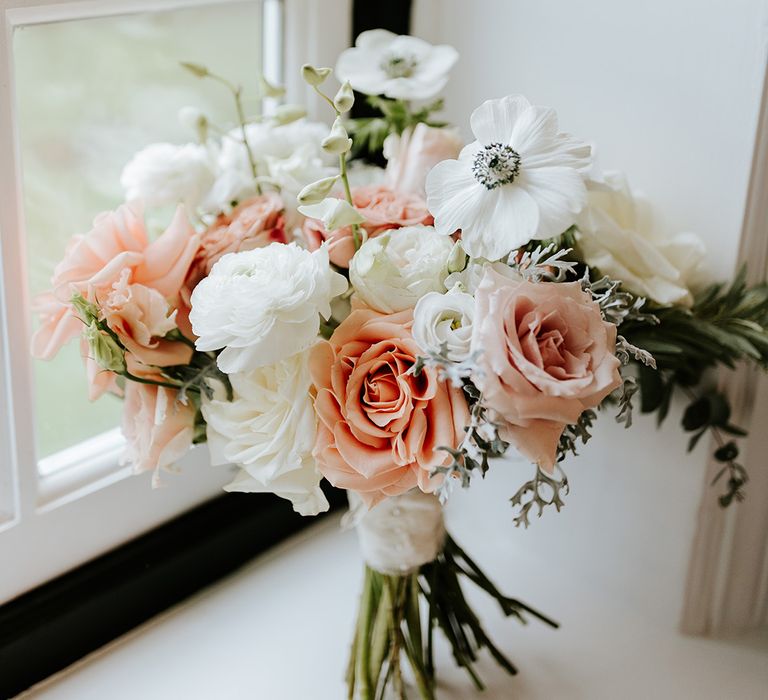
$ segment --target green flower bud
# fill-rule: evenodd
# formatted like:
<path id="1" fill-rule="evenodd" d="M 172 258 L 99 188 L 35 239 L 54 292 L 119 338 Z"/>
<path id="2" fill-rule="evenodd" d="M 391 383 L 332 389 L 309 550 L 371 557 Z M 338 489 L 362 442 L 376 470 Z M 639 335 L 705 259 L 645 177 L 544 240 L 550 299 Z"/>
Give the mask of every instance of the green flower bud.
<path id="1" fill-rule="evenodd" d="M 304 205 L 314 204 L 320 202 L 327 197 L 338 180 L 340 176 L 336 175 L 331 177 L 324 178 L 309 184 L 300 191 L 297 197 L 298 203 Z"/>
<path id="2" fill-rule="evenodd" d="M 447 268 L 450 273 L 459 272 L 465 269 L 467 262 L 467 255 L 463 248 L 461 241 L 456 241 L 447 260 Z"/>
<path id="3" fill-rule="evenodd" d="M 316 204 L 305 206 L 299 206 L 298 211 L 305 216 L 321 220 L 327 231 L 332 231 L 349 226 L 362 223 L 366 220 L 358 211 L 345 200 L 332 198 L 328 198 Z"/>
<path id="4" fill-rule="evenodd" d="M 260 93 L 263 97 L 274 98 L 282 98 L 285 94 L 285 87 L 275 85 L 268 81 L 263 74 L 259 76 Z"/>
<path id="5" fill-rule="evenodd" d="M 305 108 L 299 105 L 285 104 L 277 107 L 272 114 L 272 120 L 279 125 L 285 125 L 305 117 L 307 113 Z"/>
<path id="6" fill-rule="evenodd" d="M 336 155 L 341 155 L 348 152 L 352 146 L 352 141 L 349 137 L 344 127 L 340 118 L 336 118 L 329 134 L 321 143 L 321 147 L 327 152 Z"/>
<path id="7" fill-rule="evenodd" d="M 333 100 L 335 108 L 341 113 L 344 113 L 350 110 L 354 103 L 354 94 L 349 81 L 345 81 L 341 86 Z"/>
<path id="8" fill-rule="evenodd" d="M 206 77 L 210 74 L 208 69 L 204 66 L 195 63 L 189 62 L 181 62 L 181 66 L 197 77 L 202 78 Z"/>
<path id="9" fill-rule="evenodd" d="M 111 335 L 102 332 L 96 321 L 92 321 L 84 332 L 84 336 L 89 346 L 91 356 L 100 367 L 106 370 L 118 373 L 124 372 L 126 368 L 125 360 L 123 351 Z"/>
<path id="10" fill-rule="evenodd" d="M 76 293 L 71 297 L 71 302 L 76 314 L 85 324 L 89 325 L 93 322 L 98 320 L 99 314 L 99 310 L 97 306 L 87 300 L 80 293 Z"/>
<path id="11" fill-rule="evenodd" d="M 327 67 L 317 68 L 309 64 L 304 64 L 302 67 L 302 77 L 308 84 L 315 87 L 321 85 L 331 73 L 332 69 Z"/>

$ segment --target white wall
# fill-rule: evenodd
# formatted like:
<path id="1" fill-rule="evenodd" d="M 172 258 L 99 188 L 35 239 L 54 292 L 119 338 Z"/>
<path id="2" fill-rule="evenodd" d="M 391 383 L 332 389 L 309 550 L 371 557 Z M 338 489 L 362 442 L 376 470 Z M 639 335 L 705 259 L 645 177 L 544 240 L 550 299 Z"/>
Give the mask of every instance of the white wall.
<path id="1" fill-rule="evenodd" d="M 735 261 L 744 208 L 768 39 L 768 2 L 764 0 L 656 0 L 633 2 L 614 0 L 415 0 L 413 33 L 432 41 L 453 44 L 462 54 L 446 93 L 448 119 L 466 129 L 470 112 L 485 99 L 521 92 L 536 103 L 556 107 L 563 129 L 597 143 L 602 167 L 625 170 L 635 188 L 642 189 L 656 205 L 662 231 L 696 230 L 710 246 L 711 269 L 721 278 L 730 275 Z M 571 580 L 586 577 L 639 607 L 664 626 L 674 627 L 678 620 L 688 556 L 702 484 L 708 445 L 701 446 L 693 456 L 685 456 L 685 438 L 677 431 L 678 412 L 659 433 L 647 419 L 625 434 L 607 414 L 594 441 L 568 469 L 573 491 L 562 514 L 548 513 L 527 532 L 512 530 L 486 534 L 499 540 L 499 557 L 513 556 L 516 548 L 534 549 L 551 560 L 552 575 L 562 579 L 565 597 Z M 497 467 L 484 485 L 461 498 L 503 500 L 527 474 L 529 468 L 517 464 Z"/>

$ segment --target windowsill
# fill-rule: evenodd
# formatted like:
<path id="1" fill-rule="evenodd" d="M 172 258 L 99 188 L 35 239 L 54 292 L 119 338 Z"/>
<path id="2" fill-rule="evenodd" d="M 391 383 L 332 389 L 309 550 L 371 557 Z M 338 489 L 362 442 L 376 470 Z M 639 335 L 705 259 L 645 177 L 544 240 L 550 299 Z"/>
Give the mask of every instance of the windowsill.
<path id="1" fill-rule="evenodd" d="M 154 698 L 247 698 L 335 700 L 344 696 L 343 676 L 362 574 L 354 533 L 339 531 L 338 517 L 331 517 L 280 545 L 230 577 L 129 634 L 29 692 L 26 697 L 62 700 Z M 673 629 L 676 622 L 601 585 L 594 569 L 579 552 L 573 566 L 512 528 L 504 499 L 488 511 L 489 489 L 498 491 L 499 486 L 484 481 L 476 496 L 458 499 L 462 507 L 451 512 L 451 530 L 504 589 L 552 615 L 563 624 L 558 632 L 532 622 L 527 628 L 504 618 L 477 590 L 469 592 L 490 634 L 521 668 L 519 677 L 509 678 L 485 657 L 479 669 L 489 688 L 481 697 L 491 700 L 513 697 L 523 700 L 554 698 L 577 700 L 696 698 L 700 700 L 763 697 L 768 683 L 768 638 L 727 642 L 682 637 Z M 441 699 L 470 697 L 472 685 L 464 673 L 454 668 L 447 647 L 437 647 Z M 567 523 L 555 523 L 564 539 L 569 538 Z"/>

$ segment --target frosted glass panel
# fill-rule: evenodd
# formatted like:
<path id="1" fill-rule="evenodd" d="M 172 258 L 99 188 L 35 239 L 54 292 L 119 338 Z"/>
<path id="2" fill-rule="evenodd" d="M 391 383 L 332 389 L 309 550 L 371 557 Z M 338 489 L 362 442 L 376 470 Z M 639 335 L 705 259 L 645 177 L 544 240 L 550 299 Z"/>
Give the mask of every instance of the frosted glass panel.
<path id="1" fill-rule="evenodd" d="M 248 101 L 248 86 L 255 86 L 261 63 L 261 2 L 251 2 L 23 27 L 14 33 L 17 109 L 20 137 L 29 280 L 32 296 L 48 288 L 51 274 L 71 234 L 87 232 L 96 213 L 121 204 L 120 171 L 133 152 L 153 141 L 183 142 L 192 138 L 178 123 L 177 111 L 188 104 L 201 108 L 216 124 L 227 125 L 233 121 L 231 95 L 218 85 L 195 78 L 178 66 L 180 61 L 198 62 L 246 87 L 246 109 L 255 109 L 256 104 Z M 43 458 L 117 426 L 121 402 L 110 395 L 90 404 L 78 346 L 75 342 L 51 362 L 34 362 L 38 457 Z"/>

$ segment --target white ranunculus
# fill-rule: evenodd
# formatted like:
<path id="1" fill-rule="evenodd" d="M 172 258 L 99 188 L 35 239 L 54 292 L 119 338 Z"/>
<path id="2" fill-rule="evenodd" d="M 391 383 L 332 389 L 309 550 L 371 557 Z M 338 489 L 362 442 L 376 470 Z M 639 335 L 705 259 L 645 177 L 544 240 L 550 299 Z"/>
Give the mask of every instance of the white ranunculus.
<path id="1" fill-rule="evenodd" d="M 257 123 L 246 125 L 246 135 L 258 176 L 271 179 L 281 187 L 281 194 L 289 208 L 295 208 L 294 198 L 307 184 L 335 174 L 332 164 L 335 159 L 322 151 L 320 144 L 327 134 L 329 128 L 324 124 L 301 119 L 287 124 Z M 233 201 L 239 200 L 255 192 L 255 185 L 247 152 L 242 140 L 242 134 L 240 128 L 230 131 L 223 140 L 218 162 L 219 176 L 211 195 L 206 203 L 210 210 L 225 209 Z"/>
<path id="2" fill-rule="evenodd" d="M 471 114 L 471 128 L 477 140 L 463 148 L 457 160 L 444 160 L 436 164 L 427 174 L 426 187 L 428 208 L 435 218 L 435 228 L 442 234 L 449 235 L 460 229 L 465 250 L 473 257 L 500 260 L 533 239 L 541 240 L 562 234 L 573 223 L 586 202 L 587 193 L 585 183 L 590 164 L 591 146 L 559 131 L 555 110 L 532 105 L 524 96 L 517 95 L 485 102 Z"/>
<path id="3" fill-rule="evenodd" d="M 371 308 L 384 313 L 392 313 L 414 307 L 419 298 L 432 291 L 443 291 L 443 281 L 448 274 L 447 261 L 453 247 L 452 239 L 440 235 L 431 226 L 411 226 L 389 231 L 365 242 L 355 254 L 350 263 L 350 279 L 358 299 Z"/>
<path id="4" fill-rule="evenodd" d="M 606 186 L 590 192 L 588 205 L 578 218 L 579 246 L 587 263 L 613 279 L 621 280 L 626 289 L 661 304 L 678 304 L 687 306 L 692 303 L 691 289 L 703 281 L 702 265 L 707 250 L 699 237 L 691 233 L 683 233 L 667 238 L 654 234 L 649 205 L 642 196 L 633 196 L 623 175 L 612 173 L 605 177 Z"/>
<path id="5" fill-rule="evenodd" d="M 437 351 L 444 345 L 446 346 L 448 359 L 459 363 L 469 356 L 475 305 L 474 297 L 456 288 L 444 294 L 431 292 L 419 299 L 414 310 L 413 336 L 419 346 L 425 351 Z"/>
<path id="6" fill-rule="evenodd" d="M 336 76 L 341 82 L 348 81 L 355 90 L 370 95 L 383 95 L 395 99 L 409 100 L 414 99 L 429 99 L 441 91 L 447 83 L 449 72 L 459 57 L 454 47 L 444 45 L 434 46 L 416 37 L 405 35 L 397 35 L 382 28 L 363 32 L 358 36 L 354 47 L 342 52 L 336 64 Z"/>
<path id="7" fill-rule="evenodd" d="M 320 315 L 327 320 L 331 315 L 331 300 L 348 289 L 346 279 L 331 269 L 326 246 L 310 253 L 294 244 L 271 243 L 268 247 L 224 255 L 213 267 L 209 275 L 199 283 L 192 294 L 190 318 L 197 339 L 196 346 L 201 352 L 223 349 L 218 358 L 219 369 L 228 374 L 246 371 L 274 363 L 304 350 L 315 342 L 320 328 Z"/>
<path id="8" fill-rule="evenodd" d="M 215 164 L 213 155 L 207 146 L 191 143 L 183 145 L 176 145 L 168 143 L 155 143 L 136 153 L 122 171 L 121 182 L 128 200 L 141 200 L 147 207 L 158 207 L 183 203 L 193 210 L 198 207 L 215 182 Z"/>
<path id="9" fill-rule="evenodd" d="M 328 509 L 329 505 L 319 486 L 321 477 L 311 456 L 316 434 L 316 418 L 310 393 L 311 382 L 307 356 L 306 351 L 272 365 L 230 376 L 233 390 L 233 400 L 229 401 L 224 397 L 203 401 L 202 412 L 207 424 L 207 438 L 213 464 L 237 464 L 242 469 L 225 490 L 244 492 L 270 492 L 291 501 L 295 510 L 303 515 L 315 515 Z"/>

